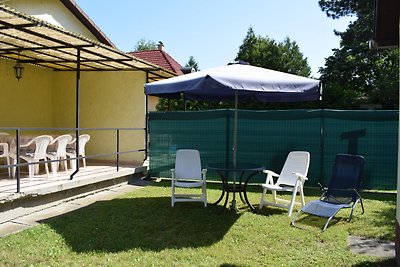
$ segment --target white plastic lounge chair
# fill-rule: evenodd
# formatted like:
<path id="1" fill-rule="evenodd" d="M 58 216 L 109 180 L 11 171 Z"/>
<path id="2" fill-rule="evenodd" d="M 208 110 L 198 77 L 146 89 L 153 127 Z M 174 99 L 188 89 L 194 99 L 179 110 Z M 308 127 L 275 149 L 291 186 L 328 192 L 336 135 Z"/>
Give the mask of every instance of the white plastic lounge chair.
<path id="1" fill-rule="evenodd" d="M 364 208 L 361 196 L 360 196 L 359 192 L 363 178 L 364 160 L 363 156 L 356 155 L 340 154 L 336 156 L 334 166 L 333 165 L 332 177 L 328 188 L 321 187 L 324 191 L 319 200 L 310 201 L 296 213 L 291 224 L 296 227 L 295 222 L 300 213 L 303 212 L 312 215 L 327 218 L 327 220 L 322 230 L 325 231 L 331 220 L 341 209 L 348 208 L 352 208 L 348 220 L 351 221 L 353 215 L 354 209 L 358 202 L 360 202 L 362 210 L 362 214 L 364 214 Z"/>
<path id="2" fill-rule="evenodd" d="M 179 149 L 176 154 L 175 169 L 171 169 L 172 177 L 172 189 L 171 206 L 174 207 L 175 202 L 203 202 L 205 207 L 207 206 L 206 185 L 206 169 L 201 170 L 201 163 L 200 154 L 198 150 L 188 149 Z M 191 188 L 200 187 L 202 191 L 201 194 L 176 194 L 177 187 L 186 188 Z"/>
<path id="3" fill-rule="evenodd" d="M 29 172 L 29 177 L 31 180 L 34 176 L 34 173 L 37 173 L 39 169 L 39 165 L 40 160 L 47 160 L 47 155 L 46 151 L 48 146 L 54 138 L 48 135 L 42 135 L 34 138 L 26 144 L 20 145 L 21 150 L 20 154 L 20 158 L 30 163 L 38 163 L 36 167 L 35 164 L 31 164 L 28 166 Z M 33 143 L 35 143 L 35 152 L 26 152 L 22 149 L 28 147 Z M 9 154 L 13 159 L 13 164 L 17 164 L 16 154 Z M 44 162 L 47 176 L 49 176 L 48 164 Z M 16 167 L 13 167 L 13 177 L 15 177 L 15 171 Z"/>
<path id="4" fill-rule="evenodd" d="M 84 134 L 79 136 L 79 156 L 83 157 L 82 162 L 83 160 L 83 167 L 86 167 L 86 159 L 84 158 L 85 156 L 85 148 L 86 144 L 90 139 L 90 135 L 86 134 Z M 76 148 L 67 148 L 67 156 L 71 158 L 76 158 Z M 71 161 L 71 167 L 72 169 L 76 169 L 76 161 L 77 160 L 73 159 Z M 67 145 L 74 145 L 76 142 L 76 138 L 75 138 Z"/>
<path id="5" fill-rule="evenodd" d="M 67 160 L 66 162 L 67 157 L 67 153 L 66 149 L 68 144 L 70 143 L 72 139 L 72 135 L 63 135 L 56 137 L 50 144 L 50 145 L 55 144 L 57 144 L 56 149 L 53 151 L 48 151 L 47 153 L 47 157 L 51 160 L 64 160 L 63 162 L 65 171 L 67 171 Z M 59 163 L 61 162 L 51 162 L 51 167 L 53 176 L 57 175 L 57 171 L 60 164 Z"/>
<path id="6" fill-rule="evenodd" d="M 303 187 L 306 180 L 308 180 L 307 176 L 310 159 L 310 153 L 305 151 L 291 151 L 288 155 L 280 174 L 277 174 L 270 170 L 266 170 L 262 171 L 267 174 L 266 182 L 262 185 L 263 191 L 259 207 L 261 210 L 264 205 L 276 206 L 288 209 L 288 216 L 291 216 L 294 204 L 299 204 L 305 206 Z M 281 198 L 277 198 L 276 192 L 292 192 L 291 200 L 289 201 Z M 265 201 L 265 196 L 268 189 L 272 192 L 272 202 Z M 301 203 L 294 201 L 298 192 L 301 197 Z M 273 177 L 278 177 L 276 183 L 274 183 Z"/>
<path id="7" fill-rule="evenodd" d="M 10 161 L 9 148 L 8 143 L 0 143 L 0 158 L 5 158 L 6 160 L 7 165 L 10 165 Z M 10 178 L 11 176 L 11 167 L 8 167 L 8 174 Z"/>

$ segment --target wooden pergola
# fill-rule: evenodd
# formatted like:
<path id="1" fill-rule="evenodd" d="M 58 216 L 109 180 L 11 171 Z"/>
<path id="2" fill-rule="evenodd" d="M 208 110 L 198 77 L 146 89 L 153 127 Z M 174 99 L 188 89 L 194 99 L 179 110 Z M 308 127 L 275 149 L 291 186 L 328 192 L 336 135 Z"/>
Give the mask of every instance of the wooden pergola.
<path id="1" fill-rule="evenodd" d="M 57 71 L 72 71 L 76 72 L 76 137 L 79 138 L 80 118 L 80 77 L 81 71 L 141 71 L 146 73 L 146 82 L 150 82 L 175 76 L 177 75 L 170 71 L 130 55 L 115 48 L 56 26 L 32 16 L 27 15 L 0 3 L 0 58 L 16 61 L 20 63 L 30 64 L 47 68 Z M 79 170 L 79 160 L 77 157 L 77 170 L 71 175 L 71 179 Z M 76 141 L 77 151 L 79 151 L 79 140 Z"/>

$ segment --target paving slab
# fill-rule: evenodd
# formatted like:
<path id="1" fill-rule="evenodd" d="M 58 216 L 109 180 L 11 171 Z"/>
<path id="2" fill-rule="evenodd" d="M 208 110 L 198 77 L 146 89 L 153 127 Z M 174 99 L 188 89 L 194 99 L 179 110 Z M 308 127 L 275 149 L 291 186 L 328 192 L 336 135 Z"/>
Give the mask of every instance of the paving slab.
<path id="1" fill-rule="evenodd" d="M 350 250 L 354 253 L 380 257 L 391 258 L 395 258 L 395 243 L 390 241 L 375 239 L 370 239 L 362 237 L 356 236 L 349 236 L 348 241 L 349 246 Z"/>
<path id="2" fill-rule="evenodd" d="M 134 191 L 142 188 L 150 182 L 148 182 L 139 180 L 132 183 L 128 182 L 123 183 L 109 187 L 93 192 L 89 192 L 69 198 L 53 202 L 40 205 L 36 205 L 31 207 L 21 207 L 1 213 L 0 230 L 0 237 L 21 231 L 34 226 L 40 223 L 40 221 L 61 215 L 89 205 L 99 201 L 110 200 L 122 194 Z"/>

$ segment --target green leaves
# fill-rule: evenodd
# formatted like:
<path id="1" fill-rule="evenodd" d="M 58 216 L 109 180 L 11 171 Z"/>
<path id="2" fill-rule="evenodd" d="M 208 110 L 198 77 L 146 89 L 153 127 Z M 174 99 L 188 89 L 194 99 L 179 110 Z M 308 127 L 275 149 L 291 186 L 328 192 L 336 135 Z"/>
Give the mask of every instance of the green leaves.
<path id="1" fill-rule="evenodd" d="M 291 41 L 289 37 L 286 37 L 284 41 L 278 43 L 274 40 L 268 37 L 256 36 L 252 27 L 250 27 L 244 40 L 242 45 L 239 47 L 239 51 L 236 57 L 236 60 L 242 60 L 248 62 L 252 65 L 302 76 L 309 76 L 311 72 L 310 66 L 308 64 L 307 60 L 300 51 L 299 47 L 295 41 Z"/>
<path id="2" fill-rule="evenodd" d="M 399 74 L 398 70 L 399 62 L 399 49 L 383 50 L 370 50 L 368 46 L 368 41 L 373 37 L 373 24 L 374 4 L 373 0 L 360 1 L 356 0 L 320 0 L 319 4 L 322 10 L 326 12 L 327 16 L 335 19 L 344 16 L 348 16 L 355 15 L 357 18 L 349 26 L 345 32 L 335 32 L 335 34 L 341 37 L 340 48 L 335 50 L 332 56 L 326 59 L 325 67 L 320 69 L 321 79 L 324 85 L 324 90 L 323 103 L 325 108 L 346 109 L 359 109 L 366 106 L 385 109 L 398 109 L 398 102 Z"/>

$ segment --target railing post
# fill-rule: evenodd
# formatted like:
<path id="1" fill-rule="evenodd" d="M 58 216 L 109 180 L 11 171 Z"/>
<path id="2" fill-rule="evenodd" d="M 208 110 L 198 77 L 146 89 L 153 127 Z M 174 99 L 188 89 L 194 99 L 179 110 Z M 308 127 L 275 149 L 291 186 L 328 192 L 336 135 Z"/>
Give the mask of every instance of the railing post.
<path id="1" fill-rule="evenodd" d="M 12 167 L 17 169 L 17 193 L 20 193 L 21 190 L 20 185 L 20 130 L 18 129 L 16 129 L 16 152 L 17 166 Z"/>
<path id="2" fill-rule="evenodd" d="M 120 129 L 117 129 L 116 134 L 117 132 L 116 140 L 117 142 L 116 143 L 117 159 L 117 173 L 119 170 L 119 160 L 120 144 L 120 139 L 119 141 L 120 135 Z"/>

